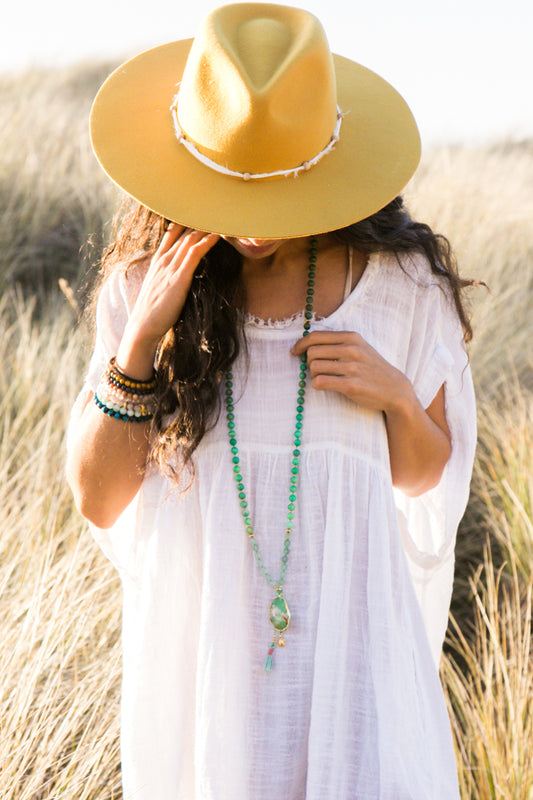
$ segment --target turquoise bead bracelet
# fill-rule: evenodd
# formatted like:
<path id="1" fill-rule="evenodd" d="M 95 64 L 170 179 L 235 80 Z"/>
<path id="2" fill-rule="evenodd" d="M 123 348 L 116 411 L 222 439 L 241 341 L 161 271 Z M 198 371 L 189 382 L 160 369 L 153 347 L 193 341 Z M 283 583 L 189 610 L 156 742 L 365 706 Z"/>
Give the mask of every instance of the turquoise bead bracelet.
<path id="1" fill-rule="evenodd" d="M 149 413 L 145 414 L 133 412 L 129 414 L 123 409 L 126 407 L 118 407 L 104 403 L 98 396 L 97 391 L 94 396 L 95 404 L 102 410 L 104 414 L 119 420 L 129 422 L 146 422 L 153 419 L 154 413 Z"/>

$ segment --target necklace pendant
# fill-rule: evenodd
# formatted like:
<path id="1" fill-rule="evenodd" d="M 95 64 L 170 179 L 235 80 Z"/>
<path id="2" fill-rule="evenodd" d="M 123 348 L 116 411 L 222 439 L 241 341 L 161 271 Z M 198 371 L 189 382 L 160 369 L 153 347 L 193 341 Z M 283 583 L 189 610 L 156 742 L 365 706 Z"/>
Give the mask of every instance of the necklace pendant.
<path id="1" fill-rule="evenodd" d="M 291 614 L 287 603 L 285 599 L 282 595 L 279 595 L 273 599 L 270 605 L 270 613 L 269 615 L 270 621 L 275 630 L 280 633 L 286 631 L 290 624 Z"/>
<path id="2" fill-rule="evenodd" d="M 280 593 L 271 601 L 270 608 L 269 618 L 274 630 L 274 635 L 269 649 L 264 666 L 265 671 L 271 671 L 273 668 L 273 659 L 276 641 L 279 647 L 285 647 L 285 641 L 282 636 L 289 626 L 291 615 L 288 605 L 284 597 Z"/>

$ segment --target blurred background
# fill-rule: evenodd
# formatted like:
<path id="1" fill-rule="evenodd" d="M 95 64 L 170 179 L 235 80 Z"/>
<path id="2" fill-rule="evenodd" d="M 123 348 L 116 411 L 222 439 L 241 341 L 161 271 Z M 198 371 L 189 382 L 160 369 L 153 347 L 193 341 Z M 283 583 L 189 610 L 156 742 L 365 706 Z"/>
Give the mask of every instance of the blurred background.
<path id="1" fill-rule="evenodd" d="M 374 3 L 349 0 L 312 0 L 295 4 L 315 13 L 324 25 L 332 51 L 356 60 L 388 79 L 405 97 L 418 120 L 424 143 L 488 141 L 497 137 L 521 137 L 533 134 L 533 105 L 531 101 L 533 72 L 533 49 L 530 44 L 533 27 L 533 4 L 528 0 L 449 0 L 442 2 L 382 0 Z M 53 0 L 44 3 L 32 0 L 23 4 L 10 3 L 2 12 L 2 46 L 0 52 L 0 71 L 17 70 L 30 66 L 56 66 L 84 60 L 121 60 L 144 49 L 169 41 L 193 36 L 203 16 L 220 3 L 203 0 L 188 3 L 165 0 L 152 4 L 135 0 L 94 0 L 87 4 Z"/>
<path id="2" fill-rule="evenodd" d="M 0 56 L 0 541 L 2 680 L 0 684 L 0 798 L 13 800 L 121 800 L 119 739 L 121 590 L 118 578 L 97 548 L 75 508 L 64 477 L 65 441 L 70 409 L 82 385 L 93 336 L 87 301 L 121 196 L 96 164 L 88 140 L 88 113 L 99 84 L 123 59 L 164 41 L 193 36 L 203 15 L 217 4 L 94 0 L 89 3 L 31 1 L 3 7 Z M 367 2 L 310 0 L 305 6 L 323 21 L 332 50 L 360 62 L 387 78 L 406 98 L 419 124 L 424 147 L 421 165 L 404 193 L 412 214 L 451 238 L 462 273 L 488 284 L 468 291 L 475 335 L 469 350 L 478 399 L 478 447 L 470 501 L 458 535 L 455 588 L 441 673 L 454 733 L 462 800 L 533 800 L 533 670 L 532 613 L 533 576 L 533 47 L 533 4 L 528 0 L 450 0 L 441 4 L 418 0 Z"/>

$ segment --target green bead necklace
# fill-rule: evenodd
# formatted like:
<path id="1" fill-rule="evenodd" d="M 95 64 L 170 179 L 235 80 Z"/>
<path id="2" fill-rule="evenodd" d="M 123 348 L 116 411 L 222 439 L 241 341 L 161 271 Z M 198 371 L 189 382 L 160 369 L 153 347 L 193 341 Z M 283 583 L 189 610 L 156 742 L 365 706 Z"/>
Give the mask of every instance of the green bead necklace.
<path id="1" fill-rule="evenodd" d="M 270 605 L 269 618 L 274 630 L 273 638 L 263 668 L 268 671 L 272 670 L 274 650 L 276 643 L 281 647 L 285 645 L 283 635 L 289 626 L 291 615 L 288 604 L 283 595 L 283 590 L 291 543 L 291 538 L 297 494 L 300 452 L 307 373 L 307 358 L 305 352 L 300 359 L 296 412 L 289 490 L 289 498 L 279 580 L 275 581 L 266 568 L 261 556 L 255 536 L 243 482 L 236 434 L 233 393 L 233 376 L 230 370 L 226 373 L 225 390 L 226 417 L 233 464 L 233 472 L 237 487 L 241 511 L 246 531 L 259 569 L 276 594 Z M 304 314 L 303 336 L 309 335 L 313 308 L 313 302 L 317 255 L 317 237 L 311 237 L 306 299 Z"/>

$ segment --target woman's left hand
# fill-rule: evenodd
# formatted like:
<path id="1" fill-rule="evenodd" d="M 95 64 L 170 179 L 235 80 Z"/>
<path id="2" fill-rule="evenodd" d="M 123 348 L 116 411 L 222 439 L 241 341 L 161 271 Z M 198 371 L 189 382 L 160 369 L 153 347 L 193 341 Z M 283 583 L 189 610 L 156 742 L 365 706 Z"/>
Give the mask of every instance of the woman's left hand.
<path id="1" fill-rule="evenodd" d="M 341 393 L 363 407 L 388 413 L 412 396 L 413 390 L 411 383 L 402 372 L 391 365 L 356 332 L 346 331 L 315 331 L 299 340 L 292 349 L 293 354 L 299 356 L 306 352 L 312 387 L 317 390 L 332 390 Z"/>
<path id="2" fill-rule="evenodd" d="M 444 387 L 441 386 L 429 407 L 423 410 L 416 396 L 413 385 L 404 374 L 389 363 L 366 342 L 357 332 L 314 331 L 294 344 L 291 352 L 298 357 L 306 351 L 312 389 L 338 391 L 364 408 L 384 412 L 393 485 L 401 489 L 410 496 L 417 496 L 434 487 L 440 479 L 451 452 L 450 437 L 446 421 Z"/>

